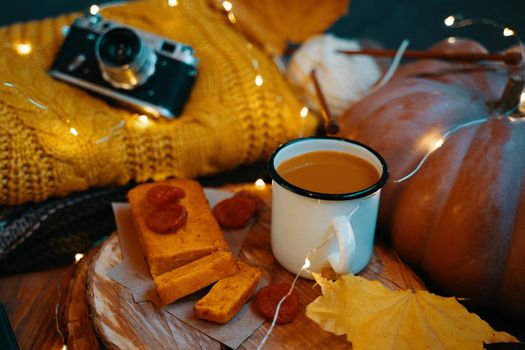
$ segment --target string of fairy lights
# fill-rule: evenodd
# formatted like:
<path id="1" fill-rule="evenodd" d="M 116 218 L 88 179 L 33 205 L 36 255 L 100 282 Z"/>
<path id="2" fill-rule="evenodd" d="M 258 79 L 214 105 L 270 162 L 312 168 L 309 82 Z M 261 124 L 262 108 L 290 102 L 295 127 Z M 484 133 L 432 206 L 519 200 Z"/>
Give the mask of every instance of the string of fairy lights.
<path id="1" fill-rule="evenodd" d="M 490 118 L 485 117 L 458 125 L 446 131 L 429 143 L 428 151 L 416 167 L 405 176 L 393 182 L 400 183 L 415 175 L 430 156 L 434 152 L 445 144 L 448 139 L 462 129 L 487 122 Z M 491 20 L 483 18 L 475 19 L 464 19 L 457 15 L 452 15 L 444 18 L 444 24 L 449 27 L 460 28 L 476 24 L 485 24 L 499 29 L 504 37 L 515 37 L 522 53 L 522 58 L 525 57 L 525 48 L 518 34 L 512 29 L 501 25 Z M 280 307 L 287 297 L 292 291 L 301 272 L 307 271 L 310 266 L 309 257 L 328 242 L 335 235 L 331 234 L 319 246 L 314 248 L 306 255 L 304 264 L 294 279 L 289 291 L 279 302 L 270 327 L 259 345 L 258 349 L 262 348 L 272 331 L 276 321 Z M 40 101 L 30 96 L 14 82 L 2 81 L 0 86 L 13 90 L 20 94 L 27 102 L 43 111 L 52 113 L 58 116 L 58 114 Z M 13 50 L 20 56 L 30 56 L 35 50 L 33 43 L 25 42 L 17 42 L 10 45 L 4 45 L 3 48 Z M 228 20 L 237 31 L 242 34 L 242 29 L 237 24 L 237 19 L 232 2 L 219 0 Z M 106 135 L 94 140 L 97 144 L 107 142 L 127 124 L 126 120 L 120 119 L 114 127 L 109 130 Z M 264 79 L 260 72 L 258 60 L 253 55 L 251 60 L 254 71 L 253 82 L 257 87 L 263 87 Z M 75 137 L 82 137 L 83 133 L 79 126 L 66 119 L 63 131 Z M 151 116 L 135 114 L 129 118 L 140 127 L 146 127 L 152 123 Z M 298 114 L 302 125 L 310 113 L 308 107 L 302 106 Z M 120 6 L 118 5 L 92 5 L 88 10 L 93 16 L 103 8 L 109 6 Z M 521 96 L 520 110 L 525 114 L 525 91 Z M 172 8 L 179 6 L 179 0 L 167 0 L 168 6 Z M 255 184 L 256 188 L 263 188 L 267 185 L 260 178 Z M 78 252 L 75 256 L 75 262 L 79 262 L 84 256 Z M 64 337 L 57 326 L 58 331 L 62 338 L 64 344 L 61 350 L 67 350 Z M 247 48 L 250 53 L 253 49 L 253 44 L 248 43 Z M 511 118 L 511 121 L 522 122 L 522 118 Z M 456 38 L 448 38 L 449 42 L 453 43 Z M 304 136 L 304 129 L 299 136 Z"/>
<path id="2" fill-rule="evenodd" d="M 311 265 L 310 257 L 327 244 L 330 240 L 336 236 L 336 232 L 332 232 L 324 238 L 324 240 L 317 246 L 312 249 L 306 254 L 303 265 L 300 269 L 296 274 L 288 291 L 279 301 L 276 307 L 275 313 L 270 326 L 259 344 L 256 350 L 261 350 L 264 346 L 275 326 L 279 313 L 281 307 L 285 300 L 290 296 L 294 289 L 298 279 L 303 271 L 305 272 L 312 273 L 309 269 Z M 347 216 L 349 220 L 356 213 L 360 206 L 358 206 Z"/>
<path id="3" fill-rule="evenodd" d="M 415 175 L 434 152 L 445 145 L 445 142 L 459 131 L 466 128 L 479 125 L 488 122 L 492 118 L 489 116 L 484 116 L 477 119 L 465 122 L 457 125 L 445 131 L 440 135 L 429 134 L 422 138 L 422 142 L 426 144 L 428 149 L 416 167 L 401 178 L 392 180 L 393 183 L 401 183 L 409 179 Z M 517 33 L 512 29 L 502 25 L 492 20 L 484 18 L 468 18 L 464 19 L 459 15 L 449 15 L 444 20 L 445 26 L 453 28 L 462 28 L 473 25 L 479 24 L 491 26 L 499 31 L 505 37 L 515 37 L 519 48 L 521 52 L 522 62 L 521 61 L 522 77 L 524 76 L 523 70 L 525 67 L 525 46 Z M 525 92 L 522 92 L 518 107 L 521 113 L 525 113 Z M 525 118 L 515 118 L 511 116 L 506 116 L 512 123 L 520 122 L 524 122 Z M 501 115 L 508 115 L 515 107 L 508 111 L 502 111 L 498 117 Z M 453 44 L 456 40 L 453 36 L 447 39 L 449 43 Z"/>
<path id="4" fill-rule="evenodd" d="M 491 26 L 501 31 L 503 37 L 515 37 L 519 45 L 523 57 L 525 57 L 525 47 L 517 33 L 512 29 L 486 18 L 464 19 L 458 15 L 450 15 L 444 19 L 444 23 L 447 27 L 460 28 L 476 24 L 482 24 Z M 45 111 L 49 111 L 54 114 L 58 114 L 40 102 L 26 94 L 17 84 L 7 81 L 3 81 L 2 86 L 14 89 L 24 97 L 26 101 L 39 108 Z M 28 56 L 34 51 L 34 47 L 31 43 L 25 42 L 18 42 L 11 45 L 3 45 L 4 48 L 12 49 L 22 56 Z M 238 26 L 236 26 L 237 20 L 233 10 L 233 5 L 229 0 L 221 1 L 222 6 L 234 28 L 242 34 L 242 29 Z M 126 120 L 121 119 L 106 135 L 94 141 L 98 144 L 107 141 L 121 129 L 126 125 Z M 443 145 L 446 138 L 452 135 L 449 131 L 444 132 L 442 137 L 429 147 L 429 151 L 421 161 L 425 162 L 429 155 Z M 252 64 L 255 71 L 254 84 L 259 87 L 264 84 L 264 80 L 262 76 L 259 72 L 259 64 L 256 58 L 252 56 Z M 146 127 L 151 124 L 150 116 L 145 115 L 134 114 L 132 118 L 140 127 Z M 72 125 L 71 120 L 66 119 L 65 131 L 76 137 L 82 136 L 78 126 Z M 308 107 L 304 106 L 299 110 L 299 117 L 303 120 L 309 115 L 309 111 Z M 95 15 L 102 9 L 99 5 L 94 4 L 90 6 L 89 10 L 90 14 Z M 168 7 L 175 7 L 179 5 L 179 0 L 168 0 Z M 520 110 L 525 111 L 525 91 L 521 97 Z M 247 44 L 248 51 L 253 49 L 253 45 L 250 43 Z M 299 136 L 304 136 L 304 127 L 301 128 Z M 400 182 L 410 178 L 406 176 L 396 181 Z M 448 39 L 452 44 L 456 39 L 452 37 Z M 420 168 L 422 163 L 415 167 Z M 112 5 L 105 5 L 102 7 L 107 7 Z"/>
<path id="5" fill-rule="evenodd" d="M 64 132 L 76 137 L 80 137 L 80 128 L 72 123 L 69 118 L 64 119 L 54 110 L 35 98 L 28 95 L 19 85 L 9 81 L 2 81 L 1 86 L 14 90 L 24 98 L 26 102 L 46 113 L 51 113 L 64 122 Z M 34 46 L 29 43 L 16 43 L 12 45 L 4 45 L 3 48 L 13 50 L 18 54 L 22 56 L 27 56 L 34 52 L 35 50 Z M 103 136 L 95 140 L 95 144 L 99 144 L 107 141 L 121 129 L 125 126 L 126 122 L 124 119 L 121 119 Z M 137 120 L 144 124 L 148 121 L 142 119 L 137 114 Z"/>
<path id="6" fill-rule="evenodd" d="M 58 113 L 41 101 L 28 95 L 21 86 L 11 81 L 2 81 L 1 86 L 12 89 L 24 97 L 27 102 L 47 113 L 51 113 L 64 122 L 64 127 L 62 132 L 78 138 L 83 138 L 84 133 L 81 126 L 75 124 L 69 119 L 62 119 Z M 107 142 L 129 123 L 132 122 L 134 126 L 141 128 L 145 128 L 150 126 L 158 120 L 158 116 L 134 113 L 123 119 L 119 119 L 114 126 L 109 129 L 106 134 L 94 140 L 84 138 L 84 141 L 99 144 Z M 13 50 L 19 55 L 24 57 L 28 57 L 40 48 L 29 42 L 17 42 L 9 45 L 5 45 L 1 48 Z M 253 83 L 258 87 L 262 87 L 264 83 L 264 79 L 260 71 L 259 61 L 252 53 L 251 62 L 254 72 Z M 308 108 L 303 105 L 298 112 L 299 118 L 299 132 L 298 136 L 305 136 L 305 120 L 308 116 L 310 112 Z M 226 11 L 228 20 L 234 25 L 237 21 L 233 9 L 232 3 L 228 1 L 222 1 L 222 8 Z M 102 5 L 92 4 L 88 10 L 91 15 L 97 15 L 102 9 L 113 6 L 119 6 L 122 4 L 108 4 Z M 180 0 L 168 0 L 167 3 L 170 8 L 178 7 Z M 248 43 L 247 48 L 250 53 L 253 49 L 253 44 Z M 242 30 L 238 26 L 234 26 L 235 30 L 242 34 Z M 275 98 L 279 102 L 283 101 L 282 95 Z M 68 31 L 67 27 L 63 32 L 66 35 Z"/>
<path id="7" fill-rule="evenodd" d="M 59 114 L 36 99 L 30 96 L 19 86 L 13 82 L 3 81 L 2 86 L 12 89 L 24 97 L 27 102 L 43 111 L 52 113 L 59 117 Z M 37 48 L 32 43 L 26 42 L 17 42 L 2 48 L 14 50 L 19 55 L 29 57 Z M 96 144 L 106 142 L 128 123 L 122 118 L 106 135 L 96 140 Z M 131 120 L 135 120 L 137 127 L 147 127 L 153 123 L 151 116 L 145 115 L 134 114 Z M 76 137 L 82 137 L 82 131 L 80 127 L 72 124 L 71 120 L 66 119 L 64 132 Z M 251 58 L 252 65 L 256 73 L 254 77 L 254 84 L 258 87 L 262 87 L 264 83 L 264 79 L 259 72 L 259 61 L 254 57 Z M 227 17 L 232 24 L 236 23 L 235 15 L 231 12 L 232 8 L 231 4 L 227 0 L 223 4 L 224 9 L 228 11 Z M 56 317 L 56 329 L 62 340 L 62 350 L 68 350 L 65 337 L 61 332 L 58 323 L 58 317 Z M 92 16 L 98 14 L 101 9 L 111 5 L 100 6 L 95 4 L 90 6 L 89 12 Z M 299 115 L 302 121 L 308 116 L 309 112 L 308 107 L 304 106 L 299 110 Z M 264 180 L 259 179 L 254 184 L 255 188 L 261 189 L 266 186 Z M 179 5 L 179 0 L 168 0 L 168 7 L 175 7 Z M 80 262 L 80 260 L 84 258 L 84 254 L 80 253 L 76 253 L 74 257 L 76 263 Z M 248 42 L 247 47 L 250 52 L 253 48 L 253 45 Z M 58 316 L 58 303 L 56 309 L 56 316 Z M 65 35 L 68 31 L 67 29 L 62 31 Z M 304 131 L 301 130 L 301 137 Z M 283 101 L 281 97 L 278 101 Z"/>
<path id="8" fill-rule="evenodd" d="M 429 150 L 415 168 L 406 175 L 399 179 L 393 180 L 394 183 L 400 183 L 407 180 L 417 173 L 432 153 L 444 145 L 447 140 L 459 131 L 465 128 L 481 124 L 486 122 L 491 118 L 487 117 L 478 119 L 460 124 L 446 131 L 436 140 L 430 143 Z M 281 306 L 292 292 L 300 275 L 304 271 L 309 272 L 308 268 L 311 266 L 310 256 L 325 245 L 336 235 L 333 233 L 326 237 L 324 241 L 319 245 L 315 247 L 306 254 L 303 266 L 297 273 L 288 291 L 278 302 L 271 324 L 257 348 L 257 350 L 261 350 L 272 332 L 276 322 Z M 454 16 L 448 16 L 444 21 L 445 25 L 451 27 L 453 26 L 458 28 L 480 23 L 494 26 L 501 30 L 505 37 L 511 36 L 515 36 L 522 52 L 522 62 L 525 62 L 525 50 L 520 38 L 517 35 L 515 31 L 507 27 L 503 27 L 493 21 L 484 19 L 475 19 L 459 20 Z M 521 94 L 520 108 L 525 109 L 525 92 Z M 402 53 L 408 44 L 404 42 L 398 51 Z M 450 37 L 448 42 L 452 43 L 456 40 Z M 356 211 L 354 210 L 349 216 L 350 216 Z"/>

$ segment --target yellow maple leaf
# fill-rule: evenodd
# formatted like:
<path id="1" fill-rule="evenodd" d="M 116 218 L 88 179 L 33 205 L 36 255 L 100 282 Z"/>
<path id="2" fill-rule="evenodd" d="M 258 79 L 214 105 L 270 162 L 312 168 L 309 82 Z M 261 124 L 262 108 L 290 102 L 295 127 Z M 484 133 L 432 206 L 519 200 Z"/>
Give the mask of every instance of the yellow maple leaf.
<path id="1" fill-rule="evenodd" d="M 300 43 L 310 37 L 321 32 L 335 22 L 338 18 L 347 13 L 350 0 L 283 0 L 229 0 L 225 8 L 229 10 L 243 30 L 250 38 L 260 44 L 271 54 L 281 54 L 285 51 L 287 42 Z M 211 0 L 214 5 L 220 4 L 224 7 L 224 0 Z"/>
<path id="2" fill-rule="evenodd" d="M 390 290 L 377 281 L 371 281 L 358 276 L 345 275 L 336 281 L 329 281 L 318 274 L 314 274 L 315 279 L 322 289 L 322 295 L 307 306 L 306 315 L 326 330 L 338 335 L 345 334 L 355 350 L 364 349 L 483 349 L 483 343 L 512 342 L 520 342 L 508 333 L 495 331 L 477 315 L 469 312 L 453 297 L 445 298 L 426 291 L 400 290 Z"/>

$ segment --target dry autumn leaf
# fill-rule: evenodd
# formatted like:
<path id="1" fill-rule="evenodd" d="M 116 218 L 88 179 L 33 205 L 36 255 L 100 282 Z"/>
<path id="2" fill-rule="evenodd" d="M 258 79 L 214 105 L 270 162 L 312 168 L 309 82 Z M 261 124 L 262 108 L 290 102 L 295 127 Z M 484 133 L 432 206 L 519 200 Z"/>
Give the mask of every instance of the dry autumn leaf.
<path id="1" fill-rule="evenodd" d="M 235 16 L 235 20 L 249 37 L 265 48 L 269 54 L 282 54 L 285 50 L 288 42 L 300 43 L 312 36 L 321 32 L 335 22 L 338 18 L 347 13 L 350 0 L 289 0 L 285 1 L 273 0 L 229 0 L 232 6 L 225 6 Z M 222 1 L 212 0 L 215 5 L 224 3 Z"/>
<path id="2" fill-rule="evenodd" d="M 401 290 L 394 291 L 386 288 L 379 281 L 371 281 L 358 276 L 344 275 L 339 280 L 332 282 L 315 273 L 315 279 L 322 289 L 323 294 L 306 307 L 306 315 L 326 330 L 339 335 L 345 334 L 355 350 L 364 349 L 483 349 L 483 343 L 518 342 L 518 340 L 508 333 L 495 331 L 484 321 L 475 314 L 469 312 L 454 298 L 441 297 L 425 291 Z"/>

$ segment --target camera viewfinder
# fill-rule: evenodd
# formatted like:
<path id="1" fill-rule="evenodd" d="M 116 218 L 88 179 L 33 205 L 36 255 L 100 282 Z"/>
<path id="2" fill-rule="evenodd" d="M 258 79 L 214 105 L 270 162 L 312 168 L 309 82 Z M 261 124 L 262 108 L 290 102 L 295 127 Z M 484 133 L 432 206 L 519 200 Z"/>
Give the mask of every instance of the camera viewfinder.
<path id="1" fill-rule="evenodd" d="M 170 54 L 175 52 L 176 46 L 173 44 L 167 42 L 163 42 L 162 47 L 161 45 L 161 50 L 165 52 L 170 53 Z"/>

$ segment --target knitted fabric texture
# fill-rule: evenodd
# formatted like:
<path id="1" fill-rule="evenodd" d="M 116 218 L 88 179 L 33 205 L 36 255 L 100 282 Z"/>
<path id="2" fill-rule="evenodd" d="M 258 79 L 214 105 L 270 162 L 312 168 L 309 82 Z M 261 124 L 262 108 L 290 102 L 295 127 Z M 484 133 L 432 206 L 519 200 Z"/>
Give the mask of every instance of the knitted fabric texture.
<path id="1" fill-rule="evenodd" d="M 14 205 L 30 201 L 41 201 L 51 196 L 60 196 L 94 186 L 119 185 L 135 180 L 139 182 L 175 177 L 195 177 L 214 173 L 265 158 L 282 142 L 314 132 L 315 124 L 312 118 L 301 119 L 300 111 L 303 106 L 270 58 L 248 42 L 230 25 L 222 14 L 212 9 L 205 0 L 179 1 L 177 6 L 171 8 L 166 1 L 150 0 L 107 8 L 100 11 L 103 17 L 188 44 L 194 47 L 199 60 L 199 75 L 183 114 L 179 119 L 153 121 L 145 125 L 137 119 L 138 115 L 120 107 L 111 105 L 81 89 L 53 79 L 47 73 L 63 40 L 62 27 L 71 24 L 78 13 L 45 20 L 13 25 L 0 29 L 0 39 L 4 46 L 0 48 L 0 199 L 0 204 Z M 14 48 L 21 43 L 30 43 L 32 50 L 29 54 L 21 55 Z M 262 87 L 255 84 L 256 74 L 263 78 Z"/>
<path id="2" fill-rule="evenodd" d="M 132 185 L 110 188 L 96 188 L 76 193 L 63 198 L 53 198 L 38 204 L 31 203 L 2 210 L 0 216 L 0 222 L 3 226 L 0 232 L 0 275 L 39 270 L 72 263 L 76 253 L 89 251 L 94 243 L 115 230 L 115 221 L 111 203 L 125 201 L 127 191 Z"/>

